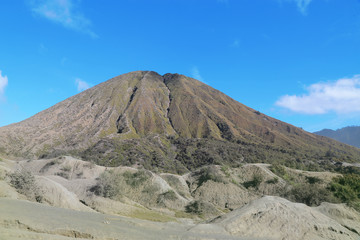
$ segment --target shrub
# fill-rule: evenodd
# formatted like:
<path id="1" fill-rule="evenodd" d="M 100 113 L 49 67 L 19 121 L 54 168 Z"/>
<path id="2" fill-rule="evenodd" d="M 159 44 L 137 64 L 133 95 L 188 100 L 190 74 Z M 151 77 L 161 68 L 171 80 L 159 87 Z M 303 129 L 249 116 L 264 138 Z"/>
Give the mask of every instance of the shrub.
<path id="1" fill-rule="evenodd" d="M 45 164 L 40 170 L 41 174 L 42 173 L 46 171 L 52 166 L 59 163 L 59 162 L 58 160 L 54 160 L 52 161 L 51 161 Z"/>
<path id="2" fill-rule="evenodd" d="M 230 177 L 230 171 L 229 173 L 230 167 L 226 165 L 222 165 L 221 167 L 221 171 L 225 174 L 226 177 Z"/>
<path id="3" fill-rule="evenodd" d="M 357 199 L 357 195 L 356 194 L 350 186 L 346 185 L 343 185 L 335 182 L 331 184 L 330 188 L 332 192 L 333 192 L 335 197 L 339 198 L 342 202 L 348 203 L 353 201 Z"/>
<path id="4" fill-rule="evenodd" d="M 63 178 L 68 179 L 70 178 L 69 174 L 66 172 L 58 172 L 54 174 Z"/>
<path id="5" fill-rule="evenodd" d="M 360 175 L 354 174 L 347 174 L 342 177 L 335 179 L 338 183 L 345 186 L 345 185 L 349 186 L 357 195 L 359 199 L 360 197 Z"/>
<path id="6" fill-rule="evenodd" d="M 254 174 L 253 177 L 254 178 L 250 181 L 244 182 L 243 184 L 245 188 L 253 187 L 254 188 L 258 188 L 258 187 L 261 183 L 263 180 L 263 176 L 260 174 Z"/>
<path id="7" fill-rule="evenodd" d="M 200 173 L 200 176 L 198 180 L 198 186 L 200 186 L 204 183 L 211 180 L 215 182 L 220 182 L 225 183 L 224 179 L 219 175 L 217 175 L 215 171 L 208 167 L 201 169 Z"/>
<path id="8" fill-rule="evenodd" d="M 277 163 L 273 164 L 272 165 L 269 169 L 277 175 L 281 177 L 282 177 L 287 174 L 286 173 L 285 167 Z"/>
<path id="9" fill-rule="evenodd" d="M 15 188 L 16 188 L 19 193 L 23 194 L 32 200 L 36 200 L 37 202 L 41 202 L 42 200 L 41 192 L 39 188 L 36 184 L 35 177 L 29 171 L 21 170 L 23 171 L 19 171 L 12 173 L 8 174 L 8 175 L 10 179 L 10 184 Z"/>
<path id="10" fill-rule="evenodd" d="M 194 201 L 192 202 L 187 205 L 186 204 L 185 211 L 188 213 L 198 214 L 202 214 L 203 213 L 202 206 L 201 202 L 199 201 Z"/>
<path id="11" fill-rule="evenodd" d="M 231 182 L 236 185 L 238 185 L 238 183 L 235 179 L 231 179 Z"/>
<path id="12" fill-rule="evenodd" d="M 338 198 L 343 202 L 354 205 L 358 205 L 360 202 L 360 175 L 354 174 L 346 174 L 341 177 L 338 177 L 334 178 L 330 185 L 330 190 L 333 192 L 334 196 Z"/>
<path id="13" fill-rule="evenodd" d="M 159 186 L 155 185 L 149 185 L 145 187 L 142 191 L 142 193 L 149 194 L 147 195 L 152 195 L 159 191 L 160 190 Z"/>
<path id="14" fill-rule="evenodd" d="M 309 206 L 317 206 L 321 204 L 323 202 L 337 202 L 337 201 L 326 187 L 324 187 L 318 184 L 301 184 L 294 186 L 291 190 L 286 192 L 283 196 L 284 197 L 292 201 L 297 202 L 303 203 Z"/>
<path id="15" fill-rule="evenodd" d="M 306 179 L 309 184 L 313 184 L 322 182 L 322 180 L 320 178 L 316 177 L 306 176 Z"/>
<path id="16" fill-rule="evenodd" d="M 212 204 L 205 201 L 197 200 L 190 202 L 189 204 L 185 206 L 185 211 L 186 213 L 195 214 L 202 218 L 211 215 L 219 215 L 219 210 L 214 206 Z"/>
<path id="17" fill-rule="evenodd" d="M 159 195 L 157 201 L 157 203 L 161 203 L 165 201 L 166 200 L 173 201 L 177 200 L 177 197 L 174 191 L 172 190 L 170 190 L 166 192 Z"/>
<path id="18" fill-rule="evenodd" d="M 112 171 L 105 171 L 99 176 L 97 184 L 89 190 L 93 192 L 97 195 L 102 196 L 108 198 L 112 198 L 120 194 L 121 192 L 120 185 L 122 177 L 119 173 L 115 173 Z"/>
<path id="19" fill-rule="evenodd" d="M 353 174 L 360 175 L 360 168 L 352 166 L 342 167 L 344 166 L 340 166 L 336 168 L 335 171 L 342 174 Z"/>
<path id="20" fill-rule="evenodd" d="M 275 184 L 279 182 L 279 178 L 277 177 L 272 178 L 274 179 L 270 179 L 266 181 L 266 183 L 271 184 Z"/>
<path id="21" fill-rule="evenodd" d="M 149 179 L 149 174 L 144 170 L 140 170 L 134 173 L 132 173 L 129 171 L 124 172 L 123 174 L 115 172 L 112 170 L 106 171 L 101 174 L 97 180 L 97 184 L 89 189 L 97 195 L 109 198 L 113 198 L 117 196 L 122 194 L 123 190 L 123 186 L 125 183 L 133 188 L 141 186 L 145 181 Z"/>
<path id="22" fill-rule="evenodd" d="M 177 197 L 174 191 L 172 190 L 170 190 L 162 194 L 164 197 L 164 199 L 173 201 L 177 199 Z"/>
<path id="23" fill-rule="evenodd" d="M 123 177 L 124 175 L 125 181 L 126 183 L 132 187 L 137 187 L 144 183 L 145 181 L 149 179 L 150 176 L 149 175 L 145 170 L 140 170 L 132 174 L 130 171 L 128 171 L 124 172 Z"/>
<path id="24" fill-rule="evenodd" d="M 176 177 L 172 175 L 169 175 L 165 177 L 166 182 L 172 187 L 174 188 L 175 186 L 175 188 L 180 185 L 181 185 L 181 181 Z"/>
<path id="25" fill-rule="evenodd" d="M 70 165 L 66 165 L 62 167 L 61 170 L 65 172 L 70 172 L 72 168 Z"/>

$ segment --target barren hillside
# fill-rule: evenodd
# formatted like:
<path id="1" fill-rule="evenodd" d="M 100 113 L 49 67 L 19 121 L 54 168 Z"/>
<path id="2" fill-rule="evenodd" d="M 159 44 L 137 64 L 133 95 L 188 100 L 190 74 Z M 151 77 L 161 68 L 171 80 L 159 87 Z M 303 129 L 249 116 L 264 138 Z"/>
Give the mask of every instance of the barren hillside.
<path id="1" fill-rule="evenodd" d="M 360 150 L 332 140 L 306 132 L 301 129 L 272 118 L 241 104 L 222 93 L 199 81 L 179 74 L 167 74 L 163 76 L 151 71 L 138 71 L 122 75 L 111 79 L 55 105 L 24 121 L 0 128 L 0 154 L 12 157 L 47 158 L 69 154 L 106 166 L 126 165 L 130 166 L 141 165 L 148 169 L 160 169 L 165 171 L 183 173 L 208 164 L 228 164 L 235 166 L 242 162 L 267 162 L 280 161 L 306 165 L 315 164 L 322 160 L 355 162 L 360 160 Z"/>

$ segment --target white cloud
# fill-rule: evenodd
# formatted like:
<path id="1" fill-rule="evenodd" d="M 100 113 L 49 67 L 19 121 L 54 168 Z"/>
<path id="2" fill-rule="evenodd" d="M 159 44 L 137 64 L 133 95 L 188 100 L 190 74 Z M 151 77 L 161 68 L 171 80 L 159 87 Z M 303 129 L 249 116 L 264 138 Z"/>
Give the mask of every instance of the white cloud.
<path id="1" fill-rule="evenodd" d="M 319 83 L 313 84 L 306 88 L 308 92 L 299 96 L 295 95 L 286 95 L 281 97 L 276 103 L 276 105 L 286 108 L 294 112 L 308 114 L 325 114 L 331 112 L 335 112 L 339 114 L 360 112 L 360 75 L 356 75 L 351 78 L 343 78 L 333 82 Z"/>
<path id="2" fill-rule="evenodd" d="M 295 1 L 300 12 L 305 15 L 307 11 L 307 7 L 308 7 L 312 0 L 295 0 Z"/>
<path id="3" fill-rule="evenodd" d="M 310 4 L 313 1 L 311 0 L 278 0 L 280 3 L 285 1 L 287 2 L 291 2 L 296 3 L 298 10 L 304 15 L 308 14 L 307 13 L 307 9 Z"/>
<path id="4" fill-rule="evenodd" d="M 202 82 L 204 82 L 204 81 L 201 75 L 200 76 L 200 72 L 199 70 L 195 65 L 191 70 L 191 74 L 192 78 L 196 79 Z"/>
<path id="5" fill-rule="evenodd" d="M 98 36 L 90 29 L 91 25 L 91 21 L 85 17 L 84 17 L 82 13 L 78 11 L 74 0 L 34 0 L 31 1 L 32 11 L 37 14 L 45 18 L 54 22 L 62 25 L 67 28 L 75 30 L 89 35 L 95 38 Z"/>
<path id="6" fill-rule="evenodd" d="M 5 87 L 6 87 L 8 83 L 8 79 L 7 76 L 3 75 L 5 76 L 2 76 L 2 72 L 0 69 L 0 96 L 4 94 Z"/>
<path id="7" fill-rule="evenodd" d="M 91 86 L 90 84 L 78 78 L 76 78 L 75 81 L 76 87 L 77 85 L 77 90 L 80 92 L 90 88 Z"/>

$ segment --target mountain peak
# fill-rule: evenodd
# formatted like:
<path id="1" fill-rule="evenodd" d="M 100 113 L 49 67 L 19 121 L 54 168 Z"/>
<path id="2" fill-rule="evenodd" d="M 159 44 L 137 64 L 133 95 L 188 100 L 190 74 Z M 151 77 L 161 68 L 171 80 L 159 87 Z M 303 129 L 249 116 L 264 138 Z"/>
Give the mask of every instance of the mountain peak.
<path id="1" fill-rule="evenodd" d="M 180 171 L 210 163 L 238 163 L 242 161 L 272 161 L 272 159 L 291 159 L 295 157 L 302 159 L 315 159 L 322 155 L 329 149 L 338 149 L 339 157 L 359 158 L 359 152 L 351 148 L 306 132 L 300 129 L 260 113 L 242 104 L 201 82 L 177 73 L 161 75 L 152 71 L 136 71 L 118 76 L 63 101 L 21 122 L 0 128 L 0 153 L 8 155 L 34 158 L 55 156 L 63 154 L 73 154 L 104 165 L 141 164 L 149 168 L 154 166 L 171 171 Z"/>

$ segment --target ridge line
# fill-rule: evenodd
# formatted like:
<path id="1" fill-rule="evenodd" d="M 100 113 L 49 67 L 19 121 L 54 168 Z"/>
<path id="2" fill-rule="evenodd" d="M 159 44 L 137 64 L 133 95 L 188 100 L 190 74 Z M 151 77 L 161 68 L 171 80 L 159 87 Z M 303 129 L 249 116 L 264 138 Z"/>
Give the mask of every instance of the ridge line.
<path id="1" fill-rule="evenodd" d="M 162 79 L 164 84 L 168 91 L 168 96 L 169 102 L 168 106 L 166 110 L 166 117 L 169 121 L 170 125 L 174 131 L 176 135 L 177 134 L 178 134 L 174 127 L 172 120 L 169 115 L 171 102 L 172 102 L 172 98 L 171 91 L 167 84 L 165 77 L 165 75 L 161 76 Z M 171 75 L 172 77 L 172 74 Z"/>
<path id="2" fill-rule="evenodd" d="M 138 86 L 137 86 L 145 77 L 148 73 L 147 71 L 142 77 L 135 85 L 132 90 L 132 92 L 130 96 L 129 100 L 123 112 L 118 118 L 116 122 L 117 133 L 123 133 L 124 129 L 129 128 L 129 132 L 130 130 L 128 120 L 126 116 L 126 112 L 130 106 L 133 101 L 135 95 L 138 89 Z M 126 127 L 124 127 L 120 126 L 121 122 L 123 118 L 124 117 L 125 117 L 126 123 Z"/>

